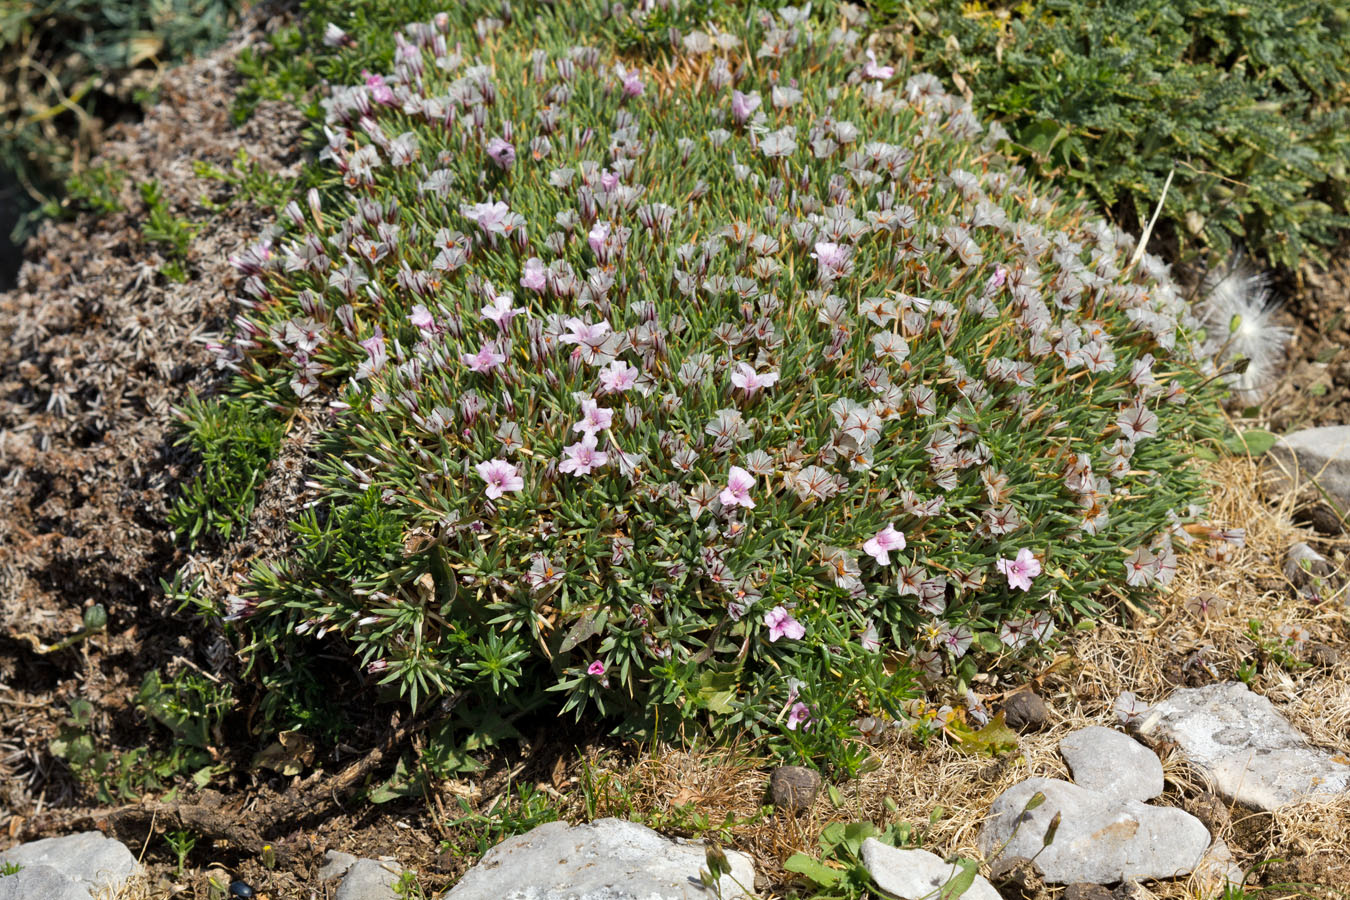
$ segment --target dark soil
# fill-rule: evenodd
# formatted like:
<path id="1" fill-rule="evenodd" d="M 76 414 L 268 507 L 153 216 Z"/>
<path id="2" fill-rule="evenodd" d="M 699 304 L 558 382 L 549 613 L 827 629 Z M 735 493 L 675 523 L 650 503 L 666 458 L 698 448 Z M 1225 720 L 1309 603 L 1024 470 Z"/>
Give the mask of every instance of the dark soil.
<path id="1" fill-rule="evenodd" d="M 1329 254 L 1331 264 L 1324 269 L 1310 265 L 1278 282 L 1276 292 L 1293 324 L 1294 336 L 1289 353 L 1289 362 L 1284 375 L 1263 406 L 1273 432 L 1282 433 L 1303 428 L 1350 423 L 1350 236 Z"/>

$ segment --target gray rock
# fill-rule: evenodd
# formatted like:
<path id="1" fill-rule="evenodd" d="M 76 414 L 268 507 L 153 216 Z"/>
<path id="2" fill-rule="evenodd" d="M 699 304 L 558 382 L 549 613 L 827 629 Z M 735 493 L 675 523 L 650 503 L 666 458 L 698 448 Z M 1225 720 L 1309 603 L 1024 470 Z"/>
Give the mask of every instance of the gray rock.
<path id="1" fill-rule="evenodd" d="M 821 776 L 813 769 L 797 766 L 782 766 L 773 770 L 770 777 L 770 795 L 773 805 L 778 808 L 793 811 L 805 810 L 813 804 L 820 789 L 822 781 Z"/>
<path id="2" fill-rule="evenodd" d="M 356 856 L 340 851 L 330 849 L 325 854 L 325 863 L 318 871 L 317 876 L 322 882 L 339 878 L 345 874 L 358 859 Z"/>
<path id="3" fill-rule="evenodd" d="M 356 859 L 347 869 L 335 894 L 335 900 L 398 900 L 394 887 L 400 879 L 403 870 L 395 863 L 383 862 L 369 859 Z"/>
<path id="4" fill-rule="evenodd" d="M 1229 886 L 1242 887 L 1246 873 L 1237 865 L 1227 844 L 1221 840 L 1216 840 L 1192 874 L 1192 883 L 1205 897 L 1220 897 Z"/>
<path id="5" fill-rule="evenodd" d="M 1103 794 L 1113 799 L 1147 801 L 1161 794 L 1164 787 L 1163 767 L 1155 753 L 1127 735 L 1114 730 L 1098 726 L 1091 726 L 1072 733 L 1059 742 L 1059 750 L 1072 771 L 1074 783 L 1081 787 Z"/>
<path id="6" fill-rule="evenodd" d="M 1314 796 L 1340 795 L 1350 789 L 1350 763 L 1345 755 L 1309 747 L 1305 738 L 1276 709 L 1270 701 L 1237 682 L 1224 682 L 1196 688 L 1179 689 L 1135 725 L 1138 732 L 1150 739 L 1164 738 L 1176 744 L 1184 758 L 1208 777 L 1216 793 L 1228 801 L 1262 811 L 1272 811 Z"/>
<path id="7" fill-rule="evenodd" d="M 118 890 L 140 868 L 134 856 L 121 842 L 108 838 L 97 830 L 81 833 L 29 842 L 0 853 L 0 864 L 9 863 L 31 868 L 49 866 L 66 879 L 91 894 L 103 889 Z"/>
<path id="8" fill-rule="evenodd" d="M 1343 514 L 1350 509 L 1350 426 L 1330 426 L 1302 430 L 1280 438 L 1271 449 L 1270 455 L 1292 473 L 1295 468 L 1300 474 L 1300 482 L 1314 481 L 1324 491 L 1334 507 Z"/>
<path id="9" fill-rule="evenodd" d="M 978 842 L 986 857 L 1034 856 L 1047 882 L 1065 884 L 1080 882 L 1103 884 L 1134 878 L 1166 878 L 1188 874 L 1210 846 L 1210 834 L 1196 818 L 1178 809 L 1153 807 L 1134 800 L 1116 800 L 1064 781 L 1037 777 L 1008 789 L 994 803 Z M 1042 850 L 1044 837 L 1056 813 L 1062 816 L 1053 842 Z M 1024 812 L 1027 803 L 1038 791 L 1044 793 L 1046 800 L 1031 812 Z"/>
<path id="10" fill-rule="evenodd" d="M 563 822 L 548 823 L 496 845 L 441 900 L 693 900 L 716 896 L 701 885 L 699 871 L 707 868 L 704 843 L 667 839 L 641 824 L 610 818 L 572 827 Z M 746 899 L 754 888 L 755 869 L 749 857 L 734 851 L 725 851 L 732 873 L 722 876 L 719 884 L 724 900 Z"/>
<path id="11" fill-rule="evenodd" d="M 91 894 L 88 887 L 67 877 L 50 865 L 38 864 L 24 867 L 16 873 L 0 877 L 0 900 L 75 900 L 90 900 Z"/>
<path id="12" fill-rule="evenodd" d="M 927 851 L 918 849 L 898 849 L 882 843 L 874 838 L 867 838 L 862 845 L 862 856 L 865 867 L 881 889 L 904 900 L 917 900 L 936 897 L 943 886 L 961 872 L 960 868 Z M 1001 900 L 1000 895 L 984 877 L 977 875 L 971 886 L 962 896 L 963 900 Z"/>

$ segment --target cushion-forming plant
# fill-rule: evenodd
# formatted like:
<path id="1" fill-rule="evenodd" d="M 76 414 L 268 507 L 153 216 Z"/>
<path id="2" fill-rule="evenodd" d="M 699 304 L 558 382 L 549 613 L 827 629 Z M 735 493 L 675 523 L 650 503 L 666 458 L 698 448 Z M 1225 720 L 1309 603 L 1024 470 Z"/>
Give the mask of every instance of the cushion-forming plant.
<path id="1" fill-rule="evenodd" d="M 217 350 L 238 379 L 224 402 L 323 423 L 306 500 L 294 510 L 295 550 L 260 564 L 227 608 L 260 666 L 303 666 L 312 640 L 345 647 L 372 680 L 395 686 L 415 704 L 444 693 L 521 706 L 554 695 L 561 709 L 624 717 L 641 728 L 693 719 L 805 735 L 839 734 L 861 709 L 899 718 L 915 674 L 969 681 L 977 669 L 1034 649 L 1108 594 L 1139 594 L 1170 580 L 1199 483 L 1187 447 L 1214 425 L 1184 303 L 1161 262 L 1075 203 L 1052 197 L 995 149 L 998 138 L 932 76 L 905 77 L 863 51 L 864 16 L 785 8 L 671 33 L 667 51 L 625 56 L 577 40 L 600 15 L 585 2 L 480 18 L 471 4 L 401 31 L 391 70 L 330 91 L 325 106 L 329 187 L 287 208 L 276 234 L 234 260 L 245 278 L 234 336 Z M 330 26 L 334 48 L 360 40 Z"/>

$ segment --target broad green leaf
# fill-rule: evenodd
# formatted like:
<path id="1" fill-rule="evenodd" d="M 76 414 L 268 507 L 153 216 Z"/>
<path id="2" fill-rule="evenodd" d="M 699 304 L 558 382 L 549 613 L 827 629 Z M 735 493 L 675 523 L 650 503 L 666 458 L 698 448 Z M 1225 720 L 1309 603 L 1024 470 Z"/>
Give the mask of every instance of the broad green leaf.
<path id="1" fill-rule="evenodd" d="M 584 613 L 571 628 L 559 648 L 560 653 L 568 653 L 579 644 L 598 633 L 597 616 L 598 608 L 592 608 Z"/>
<path id="2" fill-rule="evenodd" d="M 836 884 L 842 877 L 843 873 L 827 866 L 821 862 L 803 853 L 795 853 L 784 862 L 784 868 L 788 871 L 803 875 L 820 887 L 830 887 Z"/>
<path id="3" fill-rule="evenodd" d="M 961 858 L 958 863 L 962 871 L 945 884 L 940 891 L 939 900 L 955 900 L 964 894 L 973 885 L 978 869 L 978 862 Z"/>
<path id="4" fill-rule="evenodd" d="M 1016 733 L 1004 723 L 1004 714 L 1000 712 L 984 726 L 976 731 L 961 723 L 954 724 L 951 729 L 961 740 L 955 747 L 959 751 L 975 755 L 997 756 L 1017 750 L 1018 742 Z"/>
<path id="5" fill-rule="evenodd" d="M 1278 440 L 1278 436 L 1268 431 L 1260 429 L 1251 429 L 1230 435 L 1224 442 L 1225 447 L 1234 455 L 1246 455 L 1259 456 L 1268 452 Z"/>

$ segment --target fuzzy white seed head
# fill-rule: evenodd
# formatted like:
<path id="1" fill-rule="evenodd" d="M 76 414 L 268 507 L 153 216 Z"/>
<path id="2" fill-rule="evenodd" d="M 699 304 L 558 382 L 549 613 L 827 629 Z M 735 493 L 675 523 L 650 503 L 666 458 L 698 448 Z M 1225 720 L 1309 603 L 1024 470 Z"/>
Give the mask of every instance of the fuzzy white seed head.
<path id="1" fill-rule="evenodd" d="M 1271 298 L 1268 274 L 1253 271 L 1245 261 L 1235 257 L 1225 265 L 1211 272 L 1202 286 L 1202 299 L 1198 311 L 1209 335 L 1207 346 L 1217 367 L 1225 367 L 1242 360 L 1248 361 L 1245 371 L 1227 376 L 1226 383 L 1234 390 L 1234 399 L 1243 404 L 1259 403 L 1273 387 L 1281 370 L 1292 335 L 1291 329 L 1278 323 L 1279 304 Z"/>

